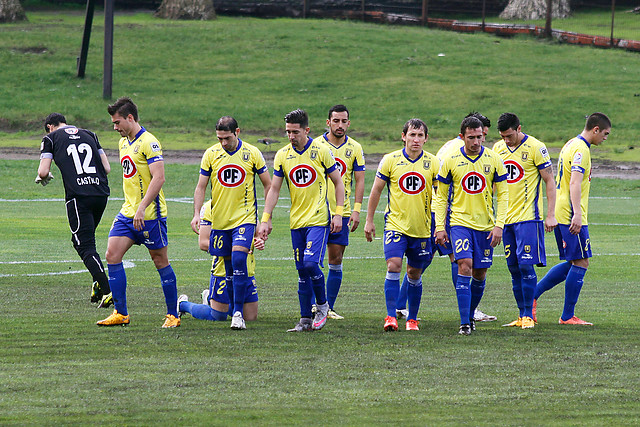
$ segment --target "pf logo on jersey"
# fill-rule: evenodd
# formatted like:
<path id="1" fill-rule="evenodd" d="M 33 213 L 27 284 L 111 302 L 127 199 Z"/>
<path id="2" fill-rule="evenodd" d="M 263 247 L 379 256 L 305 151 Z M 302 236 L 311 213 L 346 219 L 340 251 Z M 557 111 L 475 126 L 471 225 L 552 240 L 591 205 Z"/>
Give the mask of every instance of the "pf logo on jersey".
<path id="1" fill-rule="evenodd" d="M 341 159 L 337 157 L 335 159 L 340 172 L 340 175 L 343 176 L 345 175 L 347 168 L 347 166 L 345 162 Z"/>
<path id="2" fill-rule="evenodd" d="M 246 171 L 241 167 L 237 165 L 233 164 L 229 164 L 222 167 L 218 170 L 217 176 L 219 181 L 223 186 L 228 188 L 232 188 L 236 187 L 240 185 L 244 182 L 246 175 Z"/>
<path id="3" fill-rule="evenodd" d="M 398 183 L 400 188 L 403 192 L 407 194 L 412 195 L 418 194 L 424 190 L 426 186 L 426 181 L 423 175 L 413 171 L 405 173 L 401 176 Z"/>
<path id="4" fill-rule="evenodd" d="M 314 183 L 317 178 L 317 174 L 316 170 L 312 167 L 303 163 L 302 165 L 298 165 L 291 169 L 289 173 L 289 181 L 299 188 L 304 188 L 309 186 Z"/>
<path id="5" fill-rule="evenodd" d="M 125 155 L 121 160 L 121 164 L 123 168 L 123 177 L 127 179 L 128 179 L 132 177 L 137 173 L 137 169 L 134 162 L 133 161 L 130 157 L 131 156 Z"/>
<path id="6" fill-rule="evenodd" d="M 524 175 L 524 170 L 522 166 L 517 162 L 513 160 L 507 160 L 504 162 L 507 172 L 507 183 L 510 184 L 516 183 L 522 179 Z"/>
<path id="7" fill-rule="evenodd" d="M 482 174 L 475 171 L 471 171 L 464 176 L 462 180 L 462 187 L 465 192 L 472 195 L 478 194 L 482 192 L 487 186 L 485 177 Z"/>

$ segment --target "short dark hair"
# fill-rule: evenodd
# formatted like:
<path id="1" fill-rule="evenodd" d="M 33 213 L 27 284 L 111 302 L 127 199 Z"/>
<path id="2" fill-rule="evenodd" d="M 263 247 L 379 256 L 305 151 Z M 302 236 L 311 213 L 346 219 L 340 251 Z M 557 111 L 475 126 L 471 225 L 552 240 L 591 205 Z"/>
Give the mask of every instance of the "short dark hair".
<path id="1" fill-rule="evenodd" d="M 404 125 L 402 133 L 406 135 L 409 129 L 410 128 L 419 129 L 423 128 L 426 136 L 428 133 L 428 128 L 425 122 L 420 119 L 416 118 L 411 118 L 413 119 L 408 120 Z"/>
<path id="2" fill-rule="evenodd" d="M 461 135 L 465 136 L 467 128 L 468 129 L 472 129 L 483 128 L 483 124 L 479 118 L 472 116 L 468 116 L 470 117 L 467 117 L 462 121 L 460 131 Z"/>
<path id="3" fill-rule="evenodd" d="M 477 112 L 472 112 L 468 114 L 465 118 L 472 117 L 474 117 L 481 121 L 483 127 L 491 128 L 491 123 L 490 119 L 480 113 L 476 111 Z"/>
<path id="4" fill-rule="evenodd" d="M 138 121 L 138 109 L 136 105 L 131 98 L 127 97 L 122 97 L 117 99 L 115 103 L 108 106 L 108 113 L 112 116 L 116 114 L 116 113 L 125 118 L 130 114 L 131 114 L 136 122 Z"/>
<path id="5" fill-rule="evenodd" d="M 518 117 L 515 113 L 502 113 L 498 120 L 498 128 L 499 132 L 503 132 L 509 129 L 517 130 L 518 126 L 520 126 L 520 122 Z"/>
<path id="6" fill-rule="evenodd" d="M 59 113 L 53 113 L 49 114 L 45 119 L 44 126 L 46 132 L 49 132 L 48 126 L 50 125 L 54 126 L 58 126 L 62 123 L 66 124 L 66 120 L 65 116 Z"/>
<path id="7" fill-rule="evenodd" d="M 347 116 L 349 119 L 349 112 L 346 106 L 341 104 L 336 104 L 338 105 L 335 105 L 329 109 L 328 118 L 330 120 L 333 113 L 336 112 L 347 112 Z"/>
<path id="8" fill-rule="evenodd" d="M 309 119 L 308 114 L 303 109 L 297 109 L 292 111 L 285 116 L 285 122 L 292 124 L 299 124 L 303 128 L 307 128 L 309 123 Z"/>
<path id="9" fill-rule="evenodd" d="M 603 113 L 599 112 L 595 112 L 590 115 L 587 119 L 585 126 L 585 130 L 589 131 L 597 126 L 601 129 L 610 129 L 612 126 L 611 122 L 607 115 Z"/>
<path id="10" fill-rule="evenodd" d="M 234 133 L 235 134 L 237 129 L 239 127 L 237 122 L 233 117 L 229 116 L 223 116 L 217 121 L 216 126 L 216 130 L 223 131 L 229 131 Z"/>

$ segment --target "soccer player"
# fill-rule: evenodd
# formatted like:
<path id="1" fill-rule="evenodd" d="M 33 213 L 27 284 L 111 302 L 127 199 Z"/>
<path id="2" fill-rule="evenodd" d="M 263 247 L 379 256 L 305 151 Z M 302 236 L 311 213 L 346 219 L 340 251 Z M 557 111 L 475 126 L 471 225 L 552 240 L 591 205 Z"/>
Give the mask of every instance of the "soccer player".
<path id="1" fill-rule="evenodd" d="M 112 292 L 115 309 L 111 315 L 96 323 L 100 326 L 126 325 L 130 323 L 126 295 L 127 278 L 122 262 L 123 255 L 135 244 L 146 246 L 160 276 L 167 311 L 162 328 L 174 328 L 180 326 L 180 320 L 177 309 L 177 294 L 176 277 L 168 258 L 167 241 L 167 207 L 162 189 L 165 179 L 164 163 L 161 145 L 155 137 L 138 123 L 138 107 L 129 97 L 122 97 L 107 108 L 115 129 L 122 137 L 119 141 L 120 162 L 123 168 L 123 180 L 124 202 L 120 211 L 116 216 L 109 234 L 106 256 L 109 274 L 109 282 Z"/>
<path id="2" fill-rule="evenodd" d="M 308 115 L 304 110 L 298 109 L 285 115 L 285 128 L 290 144 L 277 151 L 274 161 L 274 174 L 270 191 L 266 196 L 264 212 L 258 230 L 258 237 L 266 240 L 271 229 L 269 221 L 278 199 L 282 183 L 285 179 L 288 185 L 291 199 L 290 220 L 291 236 L 295 263 L 299 278 L 298 283 L 298 291 L 301 319 L 289 332 L 300 332 L 320 329 L 325 325 L 330 304 L 326 300 L 324 275 L 320 267 L 322 263 L 329 233 L 339 233 L 342 227 L 342 222 L 345 191 L 337 164 L 330 149 L 326 144 L 313 141 L 308 135 L 310 130 Z M 331 217 L 327 197 L 327 175 L 335 185 L 336 213 Z M 316 312 L 312 322 L 312 298 L 315 293 Z"/>
<path id="3" fill-rule="evenodd" d="M 461 323 L 459 334 L 470 335 L 475 326 L 475 321 L 472 315 L 480 302 L 485 288 L 487 270 L 492 264 L 493 249 L 500 243 L 508 206 L 507 174 L 503 162 L 496 153 L 482 145 L 485 139 L 482 122 L 473 116 L 462 120 L 460 136 L 464 141 L 464 146 L 447 154 L 443 159 L 438 176 L 438 186 L 435 211 L 436 223 L 436 244 L 451 242 L 458 267 L 456 293 Z M 494 217 L 493 202 L 493 187 L 494 183 L 497 191 L 497 217 Z M 450 234 L 445 231 L 447 209 L 450 209 Z M 453 192 L 449 197 L 450 186 Z"/>
<path id="4" fill-rule="evenodd" d="M 179 295 L 178 300 L 180 315 L 186 312 L 191 314 L 194 318 L 213 321 L 225 321 L 228 315 L 233 315 L 233 289 L 227 285 L 225 263 L 223 258 L 214 255 L 212 263 L 210 282 L 210 286 L 202 292 L 202 304 L 190 303 L 186 295 Z M 255 242 L 247 256 L 247 270 L 250 283 L 245 292 L 243 308 L 243 318 L 247 321 L 257 320 L 258 310 L 258 295 L 255 278 L 255 259 L 253 253 L 254 249 L 264 250 L 264 243 L 262 239 L 256 238 Z M 204 204 L 201 210 L 199 225 L 199 248 L 207 253 L 213 253 L 213 242 L 211 238 L 211 200 Z"/>
<path id="5" fill-rule="evenodd" d="M 434 253 L 437 251 L 440 256 L 448 255 L 451 263 L 451 275 L 454 288 L 457 282 L 458 266 L 455 260 L 451 243 L 447 241 L 444 245 L 435 244 L 435 236 L 433 245 Z M 398 308 L 397 312 L 398 318 L 406 317 L 409 313 L 406 309 L 408 284 L 407 275 L 405 274 L 401 287 L 397 306 Z M 464 140 L 458 136 L 446 142 L 438 151 L 436 155 L 440 163 L 446 154 L 451 150 L 459 150 L 464 144 Z M 477 117 L 482 123 L 485 140 L 491 125 L 490 119 L 478 112 L 471 112 L 464 118 L 471 117 Z M 496 316 L 485 314 L 480 309 L 476 308 L 473 315 L 475 321 L 493 321 L 498 320 Z M 435 235 L 435 214 L 432 208 L 432 235 Z M 445 224 L 445 229 L 449 235 L 450 233 L 449 216 Z M 434 201 L 437 189 L 437 182 L 434 187 L 433 196 Z M 430 262 L 424 267 L 426 268 Z"/>
<path id="6" fill-rule="evenodd" d="M 191 222 L 192 229 L 197 232 L 207 186 L 211 181 L 211 225 L 212 255 L 224 258 L 226 273 L 226 283 L 233 286 L 234 304 L 231 328 L 235 330 L 247 329 L 243 315 L 244 297 L 247 287 L 251 285 L 247 269 L 247 257 L 251 247 L 256 229 L 257 217 L 257 201 L 255 193 L 255 176 L 259 177 L 264 188 L 264 195 L 268 194 L 271 183 L 269 172 L 261 152 L 255 147 L 239 139 L 240 130 L 237 122 L 233 117 L 225 116 L 219 119 L 216 125 L 216 134 L 219 142 L 205 151 L 201 161 L 199 179 L 194 192 L 194 216 Z"/>
<path id="7" fill-rule="evenodd" d="M 334 309 L 334 305 L 341 286 L 343 273 L 342 262 L 345 250 L 349 243 L 349 232 L 353 232 L 358 228 L 360 221 L 360 210 L 364 195 L 365 163 L 362 147 L 357 141 L 346 135 L 350 123 L 349 112 L 346 106 L 338 104 L 332 107 L 329 111 L 326 123 L 330 130 L 317 138 L 313 142 L 325 143 L 331 150 L 337 162 L 345 190 L 345 197 L 344 210 L 342 216 L 342 230 L 338 233 L 330 233 L 328 240 L 328 247 L 329 271 L 326 282 L 326 290 L 329 306 L 328 319 L 344 319 Z M 331 215 L 335 214 L 336 203 L 334 185 L 329 179 L 327 193 Z M 353 210 L 351 210 L 350 197 L 353 179 L 355 179 L 355 200 Z"/>
<path id="8" fill-rule="evenodd" d="M 406 330 L 419 331 L 417 318 L 422 292 L 422 281 L 421 276 L 426 263 L 430 262 L 432 256 L 431 221 L 431 209 L 432 187 L 438 173 L 439 163 L 435 156 L 422 149 L 428 138 L 428 127 L 421 119 L 411 119 L 405 123 L 402 133 L 404 148 L 385 155 L 379 165 L 369 198 L 366 220 L 364 230 L 367 241 L 371 242 L 375 236 L 374 215 L 385 185 L 388 189 L 388 202 L 385 212 L 384 241 L 384 252 L 387 265 L 387 270 L 384 286 L 387 314 L 384 325 L 384 331 L 397 331 L 398 327 L 396 307 L 399 290 L 403 256 L 407 257 L 407 272 L 409 285 L 407 290 L 409 311 L 406 324 Z"/>
<path id="9" fill-rule="evenodd" d="M 99 303 L 99 307 L 106 305 L 110 291 L 108 279 L 101 259 L 96 249 L 95 238 L 95 231 L 99 224 L 107 204 L 107 200 L 110 193 L 107 176 L 110 171 L 110 165 L 106 155 L 99 142 L 96 134 L 87 130 L 68 125 L 64 116 L 58 113 L 51 113 L 45 120 L 45 130 L 47 134 L 42 140 L 40 162 L 35 182 L 46 186 L 53 177 L 50 171 L 53 160 L 61 173 L 65 192 L 65 204 L 74 247 L 93 279 L 91 302 Z"/>
<path id="10" fill-rule="evenodd" d="M 551 162 L 546 146 L 535 138 L 522 132 L 518 116 L 512 113 L 503 113 L 498 120 L 498 131 L 503 139 L 494 145 L 493 150 L 503 159 L 507 172 L 507 184 L 509 196 L 509 204 L 503 232 L 503 243 L 507 265 L 512 278 L 512 289 L 520 313 L 516 320 L 505 325 L 509 327 L 533 328 L 535 324 L 532 313 L 534 294 L 537 281 L 534 265 L 546 266 L 546 257 L 544 241 L 544 231 L 551 232 L 557 225 L 555 214 L 556 191 Z M 544 181 L 547 199 L 547 213 L 543 223 L 542 181 Z"/>
<path id="11" fill-rule="evenodd" d="M 558 223 L 555 233 L 560 258 L 566 261 L 551 268 L 536 286 L 533 315 L 535 320 L 535 307 L 537 299 L 545 292 L 565 280 L 565 298 L 563 312 L 559 320 L 559 324 L 580 325 L 593 325 L 577 317 L 574 312 L 588 266 L 588 260 L 592 255 L 588 227 L 588 202 L 591 174 L 591 160 L 590 151 L 591 145 L 599 145 L 608 138 L 611 130 L 611 121 L 604 113 L 596 112 L 588 117 L 583 131 L 564 145 L 560 153 L 556 179 L 558 192 L 555 213 Z"/>

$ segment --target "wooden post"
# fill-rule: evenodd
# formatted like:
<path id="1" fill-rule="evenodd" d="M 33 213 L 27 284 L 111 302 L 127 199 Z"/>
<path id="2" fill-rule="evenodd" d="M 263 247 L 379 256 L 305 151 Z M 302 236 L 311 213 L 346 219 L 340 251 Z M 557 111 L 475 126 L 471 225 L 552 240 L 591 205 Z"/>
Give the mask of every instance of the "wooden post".
<path id="1" fill-rule="evenodd" d="M 306 20 L 307 16 L 308 0 L 303 0 L 303 12 L 302 16 L 304 20 L 305 18 Z"/>
<path id="2" fill-rule="evenodd" d="M 482 7 L 482 30 L 484 33 L 485 29 L 485 25 L 486 7 L 486 0 L 483 0 Z"/>
<path id="3" fill-rule="evenodd" d="M 365 0 L 361 0 L 361 11 L 362 21 L 365 21 Z"/>
<path id="4" fill-rule="evenodd" d="M 77 66 L 77 77 L 84 78 L 85 74 L 86 64 L 87 59 L 93 19 L 95 6 L 95 0 L 87 0 L 87 3 L 84 29 L 80 55 L 78 59 Z"/>
<path id="5" fill-rule="evenodd" d="M 547 0 L 546 3 L 547 8 L 546 13 L 546 18 L 545 29 L 544 33 L 546 38 L 551 38 L 552 34 L 552 30 L 551 26 L 552 20 L 552 0 Z"/>
<path id="6" fill-rule="evenodd" d="M 421 22 L 423 26 L 426 26 L 428 22 L 428 0 L 422 0 L 422 9 Z"/>
<path id="7" fill-rule="evenodd" d="M 113 61 L 113 41 L 114 19 L 114 0 L 105 0 L 105 23 L 104 46 L 104 56 L 103 79 L 103 99 L 111 99 L 112 93 L 112 83 Z"/>
<path id="8" fill-rule="evenodd" d="M 615 0 L 612 0 L 612 4 L 611 15 L 612 15 L 611 20 L 611 31 L 610 44 L 613 48 L 614 44 L 614 25 L 615 5 Z"/>

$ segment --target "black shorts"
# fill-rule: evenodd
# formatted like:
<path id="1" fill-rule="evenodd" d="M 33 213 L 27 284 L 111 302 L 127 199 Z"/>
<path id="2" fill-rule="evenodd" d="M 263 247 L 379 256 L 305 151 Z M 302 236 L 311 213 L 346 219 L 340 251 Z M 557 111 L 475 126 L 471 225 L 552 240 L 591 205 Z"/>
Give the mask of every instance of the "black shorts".
<path id="1" fill-rule="evenodd" d="M 88 245 L 95 248 L 95 231 L 99 224 L 107 204 L 108 196 L 78 196 L 66 199 L 66 209 L 74 247 L 85 247 Z"/>

